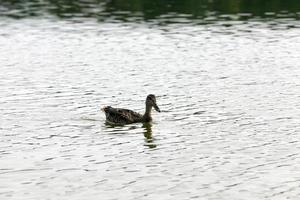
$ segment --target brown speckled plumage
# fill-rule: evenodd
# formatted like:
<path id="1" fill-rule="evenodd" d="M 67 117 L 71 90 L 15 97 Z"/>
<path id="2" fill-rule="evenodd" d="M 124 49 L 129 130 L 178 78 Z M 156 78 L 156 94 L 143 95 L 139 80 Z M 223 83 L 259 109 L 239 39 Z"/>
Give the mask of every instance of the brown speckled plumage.
<path id="1" fill-rule="evenodd" d="M 107 106 L 101 109 L 104 111 L 106 116 L 106 121 L 110 123 L 117 124 L 126 124 L 142 122 L 148 122 L 152 121 L 151 112 L 153 106 L 156 111 L 160 112 L 159 108 L 156 104 L 156 99 L 155 95 L 151 94 L 147 96 L 146 101 L 146 109 L 144 115 L 142 115 L 138 113 L 131 110 L 119 108 L 114 108 L 110 106 Z"/>

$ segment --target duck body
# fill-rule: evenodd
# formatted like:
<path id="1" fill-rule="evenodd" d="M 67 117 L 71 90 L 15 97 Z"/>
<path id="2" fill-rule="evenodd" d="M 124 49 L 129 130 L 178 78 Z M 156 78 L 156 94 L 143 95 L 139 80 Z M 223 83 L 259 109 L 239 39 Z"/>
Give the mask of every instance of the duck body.
<path id="1" fill-rule="evenodd" d="M 137 123 L 150 122 L 152 121 L 151 112 L 153 106 L 159 113 L 161 111 L 160 110 L 156 104 L 156 99 L 154 95 L 148 95 L 146 101 L 146 107 L 145 114 L 143 115 L 128 109 L 118 108 L 114 108 L 110 106 L 107 106 L 101 109 L 104 111 L 106 117 L 106 121 L 109 123 L 114 124 L 122 124 L 120 125 L 126 124 Z"/>
<path id="2" fill-rule="evenodd" d="M 128 109 L 118 108 L 114 108 L 110 106 L 106 106 L 108 107 L 104 107 L 103 110 L 105 113 L 106 117 L 106 121 L 110 123 L 117 124 L 127 124 L 141 122 L 143 121 L 143 115 Z"/>

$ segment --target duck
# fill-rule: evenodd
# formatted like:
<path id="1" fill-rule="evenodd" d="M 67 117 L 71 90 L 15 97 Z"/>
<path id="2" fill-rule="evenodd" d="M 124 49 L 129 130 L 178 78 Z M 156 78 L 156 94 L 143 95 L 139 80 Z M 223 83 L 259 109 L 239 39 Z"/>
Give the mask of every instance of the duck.
<path id="1" fill-rule="evenodd" d="M 151 112 L 153 107 L 157 112 L 161 112 L 160 108 L 158 107 L 156 102 L 156 98 L 154 94 L 150 94 L 146 97 L 145 106 L 145 113 L 143 114 L 138 113 L 128 109 L 118 108 L 114 108 L 110 106 L 106 106 L 101 109 L 105 114 L 106 118 L 106 122 L 110 123 L 111 124 L 117 124 L 124 125 L 122 124 L 140 123 L 144 123 L 151 122 L 152 120 Z"/>

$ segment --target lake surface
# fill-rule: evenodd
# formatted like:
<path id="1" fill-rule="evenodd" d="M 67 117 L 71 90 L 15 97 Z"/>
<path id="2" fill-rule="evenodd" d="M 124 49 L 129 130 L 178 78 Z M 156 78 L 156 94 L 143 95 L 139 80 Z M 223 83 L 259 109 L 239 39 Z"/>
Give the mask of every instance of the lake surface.
<path id="1" fill-rule="evenodd" d="M 300 199 L 300 133 L 300 6 L 298 1 L 209 1 L 114 1 L 23 1 L 6 1 L 0 3 L 0 156 L 0 199 L 26 200 L 59 199 L 73 200 L 94 199 L 110 200 L 117 199 L 217 199 L 246 200 L 259 199 Z M 115 127 L 105 124 L 104 114 L 100 112 L 101 107 L 108 105 L 127 108 L 143 113 L 146 95 L 151 93 L 156 94 L 161 113 L 153 112 L 153 124 L 135 124 Z"/>

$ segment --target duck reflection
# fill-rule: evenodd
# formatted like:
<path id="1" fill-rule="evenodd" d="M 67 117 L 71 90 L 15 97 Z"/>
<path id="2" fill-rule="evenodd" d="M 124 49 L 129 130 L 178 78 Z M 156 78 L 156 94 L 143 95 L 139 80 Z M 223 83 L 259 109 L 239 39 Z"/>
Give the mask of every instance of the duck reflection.
<path id="1" fill-rule="evenodd" d="M 105 132 L 107 132 L 113 134 L 126 134 L 130 133 L 131 130 L 134 130 L 140 128 L 139 126 L 129 125 L 121 125 L 113 124 L 106 122 L 104 124 L 105 128 Z"/>
<path id="2" fill-rule="evenodd" d="M 154 142 L 154 139 L 152 135 L 152 124 L 150 123 L 144 123 L 142 127 L 143 128 L 144 128 L 145 145 L 146 146 L 150 148 L 155 148 L 158 146 L 152 142 Z"/>
<path id="3" fill-rule="evenodd" d="M 155 148 L 158 146 L 154 143 L 155 139 L 153 136 L 152 128 L 152 124 L 150 123 L 143 123 L 142 127 L 130 124 L 132 125 L 116 125 L 108 123 L 105 123 L 105 132 L 116 135 L 121 135 L 130 133 L 132 131 L 140 134 L 142 132 L 144 136 L 144 142 L 145 140 L 144 146 L 146 146 L 150 148 Z M 139 131 L 136 131 L 137 130 Z"/>

